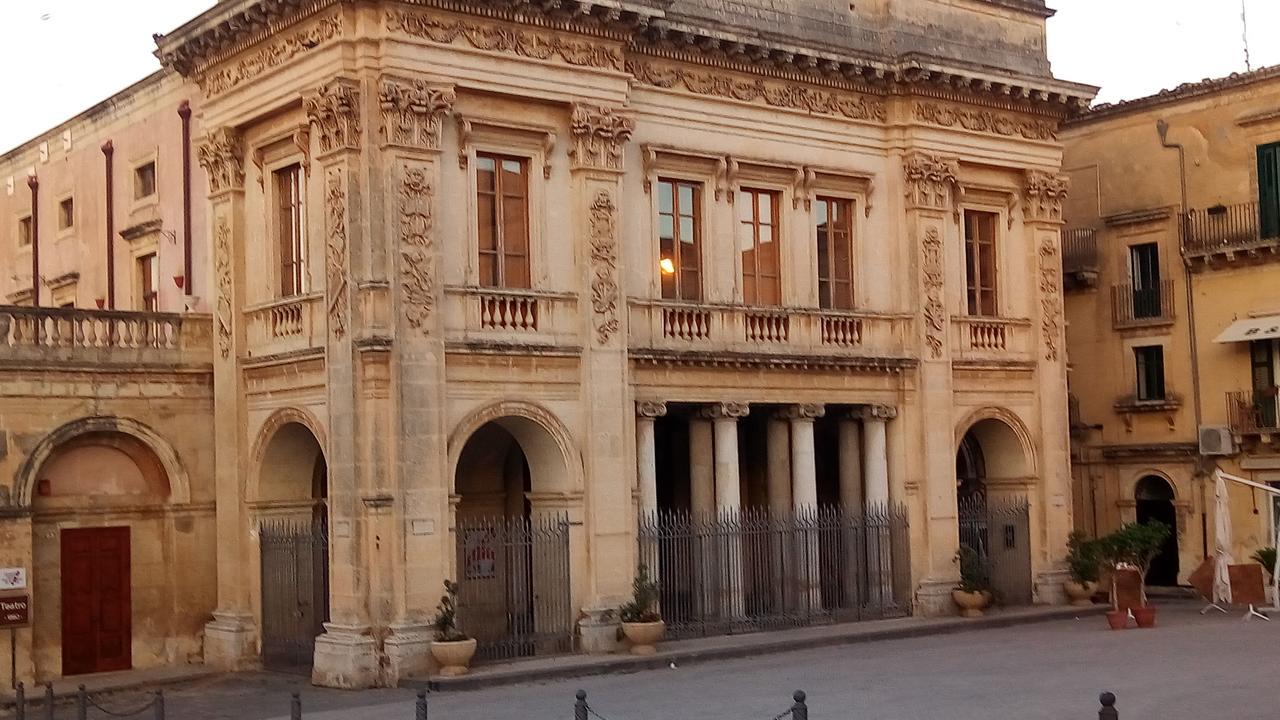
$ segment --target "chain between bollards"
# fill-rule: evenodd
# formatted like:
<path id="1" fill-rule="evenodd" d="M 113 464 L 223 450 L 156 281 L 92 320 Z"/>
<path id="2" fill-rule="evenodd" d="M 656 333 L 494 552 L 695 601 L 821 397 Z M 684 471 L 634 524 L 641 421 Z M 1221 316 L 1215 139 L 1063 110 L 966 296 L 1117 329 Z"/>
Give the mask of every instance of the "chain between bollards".
<path id="1" fill-rule="evenodd" d="M 1112 693 L 1108 691 L 1101 694 L 1099 700 L 1101 706 L 1098 714 L 1099 720 L 1118 720 L 1118 712 L 1115 707 L 1116 701 L 1116 696 Z"/>

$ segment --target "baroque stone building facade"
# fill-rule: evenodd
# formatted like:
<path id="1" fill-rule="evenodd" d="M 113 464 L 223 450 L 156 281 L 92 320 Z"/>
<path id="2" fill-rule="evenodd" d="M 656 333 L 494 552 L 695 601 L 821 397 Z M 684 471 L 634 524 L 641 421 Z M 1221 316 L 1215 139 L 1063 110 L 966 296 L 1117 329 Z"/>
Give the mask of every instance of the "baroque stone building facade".
<path id="1" fill-rule="evenodd" d="M 1043 0 L 880 0 L 848 6 L 806 1 L 785 12 L 759 2 L 731 9 L 706 2 L 529 3 L 228 0 L 158 40 L 162 84 L 184 95 L 199 197 L 187 211 L 195 270 L 169 305 L 120 314 L 120 323 L 167 318 L 164 330 L 84 338 L 112 315 L 84 304 L 56 310 L 7 307 L 6 352 L 48 355 L 48 333 L 63 332 L 57 363 L 15 371 L 66 374 L 66 387 L 39 380 L 29 392 L 68 400 L 65 410 L 4 416 L 14 479 L 3 521 L 7 562 L 35 565 L 35 629 L 21 633 L 24 677 L 71 673 L 65 612 L 67 533 L 82 525 L 132 528 L 134 561 L 154 541 L 137 535 L 141 516 L 93 517 L 76 494 L 56 516 L 41 510 L 42 488 L 65 484 L 39 451 L 107 428 L 147 450 L 158 504 L 199 518 L 171 524 L 180 537 L 201 533 L 217 542 L 165 545 L 173 561 L 215 568 L 216 593 L 179 591 L 173 608 L 211 618 L 200 630 L 175 622 L 171 634 L 218 668 L 303 663 L 319 684 L 361 688 L 428 671 L 429 620 L 445 578 L 465 583 L 464 613 L 480 634 L 505 617 L 491 644 L 495 657 L 614 646 L 612 610 L 626 597 L 647 537 L 656 547 L 655 573 L 681 589 L 703 629 L 716 602 L 736 629 L 761 610 L 758 554 L 747 545 L 692 556 L 699 571 L 675 582 L 680 541 L 647 533 L 680 515 L 732 523 L 758 509 L 793 522 L 839 507 L 841 542 L 813 536 L 781 554 L 804 553 L 802 597 L 782 600 L 834 618 L 833 605 L 949 614 L 961 536 L 1020 556 L 1007 572 L 1041 603 L 1058 600 L 1071 513 L 1059 237 L 1065 193 L 1058 123 L 1086 105 L 1094 89 L 1053 79 L 1045 57 Z M 56 175 L 37 142 L 0 158 L 15 188 L 3 201 L 6 259 L 49 242 L 40 224 L 28 236 L 26 178 Z M 74 383 L 98 364 L 172 351 L 195 355 L 190 371 L 164 354 L 134 371 L 151 383 L 181 373 L 204 415 L 188 418 L 170 384 L 138 389 L 146 406 L 123 404 L 117 384 Z M 848 602 L 828 580 L 865 561 L 882 569 L 878 602 Z M 839 549 L 872 516 L 903 534 L 877 551 Z M 965 501 L 1008 502 L 1022 525 L 965 524 Z M 80 278 L 114 277 L 96 240 L 82 239 Z M 134 647 L 144 613 L 134 594 Z M 86 402 L 98 424 L 79 427 Z M 281 616 L 281 592 L 298 611 Z"/>

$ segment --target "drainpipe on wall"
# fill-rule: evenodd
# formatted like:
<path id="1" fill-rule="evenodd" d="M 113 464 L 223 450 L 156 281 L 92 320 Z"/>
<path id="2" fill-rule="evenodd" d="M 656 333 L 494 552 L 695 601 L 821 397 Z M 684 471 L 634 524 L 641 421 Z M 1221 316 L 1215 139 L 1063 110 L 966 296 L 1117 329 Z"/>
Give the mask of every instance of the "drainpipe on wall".
<path id="1" fill-rule="evenodd" d="M 31 213 L 32 253 L 32 276 L 31 280 L 32 300 L 33 307 L 40 307 L 39 241 L 38 192 L 39 183 L 37 176 L 33 174 L 28 177 L 28 185 L 30 189 Z"/>
<path id="2" fill-rule="evenodd" d="M 190 155 L 191 144 L 190 125 L 191 109 L 188 101 L 184 100 L 180 104 L 177 111 L 182 121 L 182 170 L 183 216 L 182 222 L 183 234 L 183 273 L 184 279 L 183 292 L 187 298 L 193 294 L 191 211 L 191 178 Z"/>
<path id="3" fill-rule="evenodd" d="M 101 147 L 104 158 L 106 211 L 105 216 L 106 234 L 105 238 L 106 266 L 106 309 L 115 309 L 115 279 L 114 256 L 114 199 L 113 176 L 113 143 L 108 139 Z"/>
<path id="4" fill-rule="evenodd" d="M 1183 261 L 1184 282 L 1186 287 L 1186 298 L 1192 383 L 1194 421 L 1198 440 L 1200 428 L 1203 422 L 1194 294 L 1192 284 L 1193 279 L 1190 265 Z M 1162 119 L 1157 121 L 1156 127 L 1163 147 L 1167 149 L 1176 149 L 1178 153 L 1180 188 L 1179 235 L 1180 251 L 1186 239 L 1186 218 L 1189 211 L 1188 200 L 1187 177 L 1185 158 L 1185 147 L 1180 143 L 1169 142 L 1167 138 L 1169 127 L 1168 122 Z M 1195 475 L 1201 482 L 1201 503 L 1202 557 L 1208 557 L 1207 530 L 1207 487 L 1201 467 L 1201 458 L 1198 452 Z"/>

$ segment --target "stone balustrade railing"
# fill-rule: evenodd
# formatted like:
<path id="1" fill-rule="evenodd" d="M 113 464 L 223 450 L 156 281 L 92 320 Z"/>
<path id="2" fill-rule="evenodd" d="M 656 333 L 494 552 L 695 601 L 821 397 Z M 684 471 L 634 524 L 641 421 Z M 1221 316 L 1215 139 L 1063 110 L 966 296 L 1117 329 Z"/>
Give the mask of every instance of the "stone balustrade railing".
<path id="1" fill-rule="evenodd" d="M 1032 351 L 1032 325 L 1031 320 L 988 317 L 961 316 L 952 318 L 952 349 L 955 360 L 1027 360 Z"/>
<path id="2" fill-rule="evenodd" d="M 188 363 L 207 364 L 212 362 L 212 323 L 209 315 L 10 306 L 0 306 L 0 360 L 33 360 L 45 362 L 132 363 Z"/>
<path id="3" fill-rule="evenodd" d="M 446 336 L 450 341 L 483 342 L 542 345 L 579 345 L 583 342 L 579 334 L 578 300 L 576 294 L 527 289 L 512 289 L 466 286 L 450 286 L 445 289 L 444 305 Z"/>
<path id="4" fill-rule="evenodd" d="M 294 352 L 323 346 L 325 342 L 325 310 L 323 294 L 316 293 L 284 298 L 249 308 L 245 313 L 248 349 L 250 355 L 259 356 Z"/>

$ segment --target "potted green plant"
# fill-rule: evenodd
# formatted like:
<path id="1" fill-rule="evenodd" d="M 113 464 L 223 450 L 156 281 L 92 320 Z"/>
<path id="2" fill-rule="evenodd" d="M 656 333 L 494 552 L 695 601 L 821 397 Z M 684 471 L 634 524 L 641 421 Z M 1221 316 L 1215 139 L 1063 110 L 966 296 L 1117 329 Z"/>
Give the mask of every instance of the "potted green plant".
<path id="1" fill-rule="evenodd" d="M 1275 566 L 1277 550 L 1275 547 L 1264 547 L 1257 550 L 1251 555 L 1251 559 L 1261 565 L 1269 578 L 1273 578 Z"/>
<path id="2" fill-rule="evenodd" d="M 1089 606 L 1092 602 L 1091 598 L 1097 590 L 1100 573 L 1099 545 L 1096 541 L 1088 539 L 1082 531 L 1074 531 L 1069 536 L 1067 545 L 1068 553 L 1066 558 L 1070 579 L 1062 585 L 1073 606 Z"/>
<path id="3" fill-rule="evenodd" d="M 441 667 L 439 674 L 448 677 L 464 675 L 468 673 L 471 660 L 476 651 L 477 640 L 469 637 L 457 627 L 457 606 L 458 584 L 447 579 L 444 582 L 445 592 L 437 606 L 432 625 L 434 632 L 434 640 L 430 646 L 431 654 Z"/>
<path id="4" fill-rule="evenodd" d="M 631 653 L 635 655 L 652 655 L 656 653 L 656 645 L 662 638 L 665 631 L 665 624 L 658 610 L 659 586 L 650 576 L 646 565 L 640 564 L 633 582 L 633 598 L 619 609 L 619 613 L 622 624 L 623 634 L 631 644 Z"/>
<path id="5" fill-rule="evenodd" d="M 1149 628 L 1155 625 L 1155 608 L 1150 605 L 1146 592 L 1146 580 L 1151 564 L 1170 534 L 1170 528 L 1162 522 L 1152 520 L 1145 523 L 1128 523 L 1107 537 L 1108 555 L 1113 567 L 1124 565 L 1130 566 L 1138 571 L 1141 606 L 1131 609 L 1139 628 Z M 1115 604 L 1115 584 L 1113 571 L 1113 605 L 1118 612 L 1118 604 Z"/>
<path id="6" fill-rule="evenodd" d="M 991 587 L 988 569 L 982 556 L 974 549 L 966 545 L 961 545 L 956 555 L 960 571 L 960 582 L 952 592 L 952 600 L 960 609 L 962 617 L 982 617 L 986 608 L 990 606 L 994 598 Z"/>

